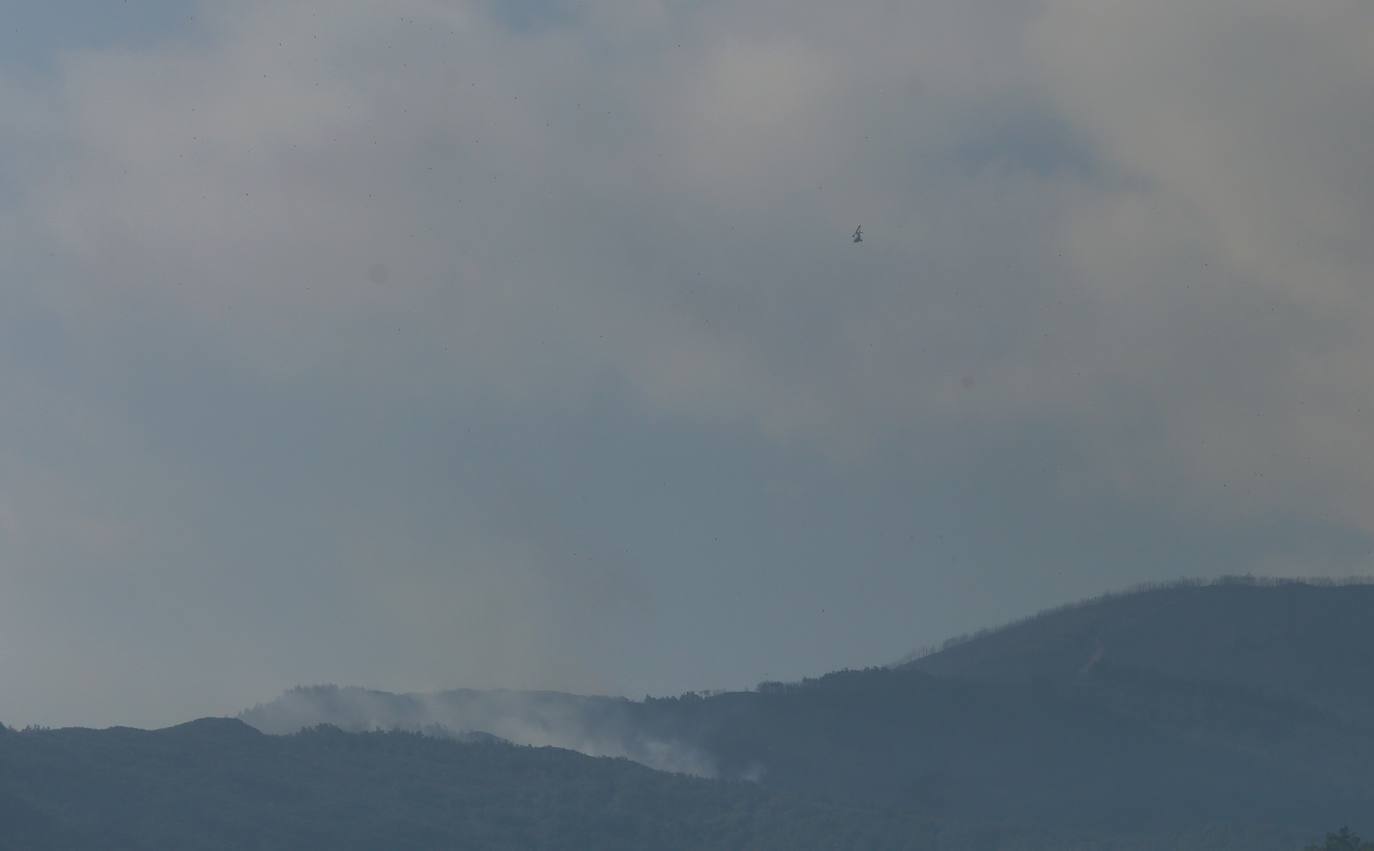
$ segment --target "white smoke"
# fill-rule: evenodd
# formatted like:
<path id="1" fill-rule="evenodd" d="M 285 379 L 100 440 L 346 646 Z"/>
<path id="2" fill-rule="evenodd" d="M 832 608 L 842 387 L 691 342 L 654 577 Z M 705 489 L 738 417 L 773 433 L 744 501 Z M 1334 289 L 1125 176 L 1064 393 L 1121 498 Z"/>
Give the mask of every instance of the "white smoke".
<path id="1" fill-rule="evenodd" d="M 520 745 L 563 748 L 594 757 L 626 758 L 657 770 L 709 778 L 718 776 L 715 761 L 702 749 L 640 729 L 633 721 L 630 701 L 620 698 L 579 696 L 553 692 L 489 691 L 458 690 L 434 694 L 399 694 L 356 688 L 318 686 L 293 689 L 268 704 L 259 705 L 241 714 L 241 719 L 267 734 L 288 734 L 323 723 L 351 731 L 403 730 L 461 738 L 483 733 Z"/>

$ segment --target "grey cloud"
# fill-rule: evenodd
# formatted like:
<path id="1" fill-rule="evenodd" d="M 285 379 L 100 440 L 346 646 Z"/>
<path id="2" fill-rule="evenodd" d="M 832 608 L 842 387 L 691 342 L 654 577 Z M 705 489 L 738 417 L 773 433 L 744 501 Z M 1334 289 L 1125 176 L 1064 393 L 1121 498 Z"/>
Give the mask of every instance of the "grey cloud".
<path id="1" fill-rule="evenodd" d="M 7 151 L 0 158 L 8 252 L 23 271 L 0 291 L 50 328 L 7 350 L 1 380 L 34 408 L 5 424 L 1 498 L 8 576 L 54 607 L 74 591 L 55 576 L 98 577 L 89 550 L 181 606 L 199 647 L 228 632 L 223 669 L 242 672 L 214 693 L 393 674 L 377 687 L 534 686 L 734 685 L 772 658 L 789 671 L 891 658 L 916 642 L 1166 571 L 1365 570 L 1370 514 L 1368 336 L 1371 203 L 1368 12 L 1355 2 L 1297 16 L 1284 4 L 1078 3 L 648 3 L 528 4 L 494 17 L 485 3 L 209 5 L 188 40 L 64 56 L 56 78 L 0 84 Z M 795 622 L 825 592 L 850 616 L 875 609 L 856 638 Z M 704 626 L 750 647 L 721 675 L 682 642 Z M 84 465 L 66 451 L 63 417 L 103 436 Z M 123 529 L 141 544 L 80 544 L 68 529 Z M 663 672 L 621 647 L 657 629 Z M 741 532 L 723 506 L 760 524 Z M 40 559 L 34 536 L 60 541 Z"/>

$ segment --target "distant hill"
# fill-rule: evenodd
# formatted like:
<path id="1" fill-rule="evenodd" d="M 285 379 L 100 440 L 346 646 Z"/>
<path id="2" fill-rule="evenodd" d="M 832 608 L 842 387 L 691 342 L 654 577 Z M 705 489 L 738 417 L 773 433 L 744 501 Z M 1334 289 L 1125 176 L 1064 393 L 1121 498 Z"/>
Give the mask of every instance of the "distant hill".
<path id="1" fill-rule="evenodd" d="M 349 734 L 323 727 L 289 736 L 266 736 L 233 719 L 207 719 L 155 732 L 117 728 L 108 730 L 0 731 L 0 849 L 7 851 L 166 851 L 291 851 L 487 849 L 519 851 L 613 849 L 935 849 L 935 829 L 915 816 L 794 800 L 748 784 L 714 782 L 657 772 L 624 760 L 596 759 L 554 748 L 525 748 L 499 743 L 461 743 L 403 733 Z"/>
<path id="2" fill-rule="evenodd" d="M 1294 848 L 1328 828 L 1374 812 L 1373 640 L 1374 587 L 1230 582 L 1149 589 L 1072 606 L 977 636 L 897 667 L 841 672 L 795 684 L 764 684 L 754 691 L 636 701 L 551 694 L 456 692 L 421 697 L 327 688 L 298 690 L 243 717 L 280 731 L 315 720 L 343 721 L 354 729 L 438 723 L 451 730 L 482 730 L 507 738 L 576 747 L 578 741 L 649 764 L 674 762 L 704 775 L 758 781 L 762 789 L 839 806 L 926 815 L 953 833 L 972 830 L 996 848 L 1064 848 L 1079 840 L 1094 848 L 1185 847 L 1201 834 L 1209 848 Z"/>
<path id="3" fill-rule="evenodd" d="M 943 650 L 909 661 L 906 666 L 939 676 L 1001 682 L 1028 682 L 1037 678 L 1068 679 L 1089 674 L 1102 663 L 1178 680 L 1231 685 L 1328 709 L 1357 718 L 1374 718 L 1374 584 L 1354 583 L 1339 584 L 1233 579 L 1210 583 L 1188 583 L 1146 588 L 1053 610 L 1006 627 L 946 643 Z"/>
<path id="4" fill-rule="evenodd" d="M 326 726 L 286 736 L 267 736 L 231 719 L 205 719 L 165 730 L 0 730 L 0 851 L 226 851 L 250 848 L 259 851 L 435 851 L 452 848 L 535 851 L 646 849 L 710 851 L 714 849 L 877 849 L 884 851 L 1027 851 L 1031 849 L 1112 849 L 1116 851 L 1296 851 L 1298 838 L 1269 823 L 1215 823 L 1152 831 L 1067 829 L 1044 826 L 1012 830 L 987 820 L 934 822 L 914 810 L 840 804 L 779 793 L 756 784 L 705 780 L 653 771 L 624 760 L 590 758 L 562 749 L 520 747 L 498 742 L 457 742 L 409 733 L 347 733 Z M 998 790 L 987 790 L 983 804 L 989 812 L 999 809 Z"/>

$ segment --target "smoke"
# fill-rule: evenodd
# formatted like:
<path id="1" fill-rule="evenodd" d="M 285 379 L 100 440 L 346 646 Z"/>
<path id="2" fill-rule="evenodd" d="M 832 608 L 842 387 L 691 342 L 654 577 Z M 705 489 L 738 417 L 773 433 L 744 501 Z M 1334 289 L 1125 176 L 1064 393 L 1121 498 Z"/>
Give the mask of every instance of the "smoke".
<path id="1" fill-rule="evenodd" d="M 292 689 L 275 700 L 241 713 L 240 719 L 267 734 L 286 735 L 324 722 L 348 731 L 402 730 L 463 739 L 486 734 L 518 745 L 563 748 L 594 757 L 625 758 L 658 770 L 707 778 L 719 776 L 714 759 L 698 747 L 648 732 L 635 722 L 631 712 L 634 703 L 622 698 L 580 696 L 554 692 L 456 690 L 434 694 L 397 694 L 354 687 L 314 686 Z"/>

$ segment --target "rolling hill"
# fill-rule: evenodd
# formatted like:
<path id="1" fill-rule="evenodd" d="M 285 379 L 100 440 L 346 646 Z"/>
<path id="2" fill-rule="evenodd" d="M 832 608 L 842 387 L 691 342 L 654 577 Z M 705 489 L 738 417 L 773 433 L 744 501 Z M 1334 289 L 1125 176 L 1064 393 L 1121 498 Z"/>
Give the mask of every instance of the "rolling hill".
<path id="1" fill-rule="evenodd" d="M 286 736 L 267 736 L 234 719 L 206 719 L 158 731 L 65 729 L 0 732 L 0 849 L 7 851 L 70 851 L 126 849 L 144 851 L 265 851 L 453 849 L 738 849 L 934 849 L 935 828 L 910 814 L 866 811 L 792 799 L 748 784 L 714 782 L 654 771 L 624 760 L 594 759 L 562 749 L 518 747 L 498 742 L 457 742 L 406 733 L 349 734 L 326 726 Z"/>
<path id="2" fill-rule="evenodd" d="M 231 719 L 207 719 L 167 730 L 0 730 L 0 849 L 115 848 L 841 848 L 1045 851 L 1067 849 L 1293 851 L 1333 827 L 1374 817 L 1373 586 L 1229 581 L 1143 589 L 1070 606 L 963 639 L 895 666 L 838 672 L 796 683 L 764 683 L 755 690 L 637 700 L 543 692 L 458 690 L 425 696 L 326 686 L 297 689 Z"/>
<path id="3" fill-rule="evenodd" d="M 1374 810 L 1374 719 L 1368 704 L 1374 683 L 1374 586 L 1271 583 L 1232 581 L 1150 588 L 1070 606 L 964 640 L 898 666 L 841 672 L 793 684 L 767 683 L 752 691 L 638 701 L 520 692 L 396 695 L 328 687 L 298 690 L 242 717 L 279 733 L 316 720 L 354 729 L 437 726 L 447 731 L 480 730 L 527 743 L 593 744 L 593 753 L 609 753 L 707 776 L 756 780 L 765 788 L 814 800 L 928 815 L 946 825 L 981 824 L 1005 837 L 1051 831 L 1046 849 L 1068 836 L 1163 836 L 1228 826 L 1268 825 L 1269 835 L 1301 836 Z"/>
<path id="4" fill-rule="evenodd" d="M 1028 682 L 1036 678 L 1067 679 L 1089 674 L 1104 661 L 1116 668 L 1150 672 L 1170 679 L 1228 685 L 1298 701 L 1365 720 L 1374 712 L 1374 641 L 1370 640 L 1374 611 L 1374 584 L 1353 583 L 1269 582 L 1233 579 L 1210 583 L 1181 583 L 1104 597 L 1047 612 L 1006 627 L 946 643 L 943 650 L 908 661 L 904 666 L 940 676 L 999 682 Z"/>

